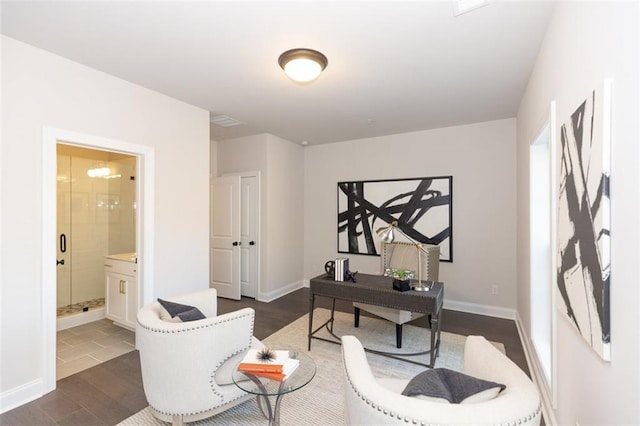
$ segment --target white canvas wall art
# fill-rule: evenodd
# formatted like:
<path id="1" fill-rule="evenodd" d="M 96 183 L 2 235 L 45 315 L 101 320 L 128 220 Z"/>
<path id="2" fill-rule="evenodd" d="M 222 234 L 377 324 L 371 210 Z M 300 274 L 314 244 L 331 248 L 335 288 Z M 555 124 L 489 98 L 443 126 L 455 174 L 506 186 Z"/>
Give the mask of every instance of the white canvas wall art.
<path id="1" fill-rule="evenodd" d="M 452 239 L 452 176 L 368 181 L 338 182 L 338 252 L 343 253 L 374 255 L 379 255 L 379 240 L 375 232 L 377 228 L 386 226 L 395 220 L 399 228 L 414 240 L 425 244 L 440 245 L 441 261 L 453 262 Z"/>
<path id="2" fill-rule="evenodd" d="M 571 323 L 590 346 L 605 360 L 610 361 L 610 208 L 609 187 L 610 171 L 609 167 L 610 133 L 610 83 L 608 80 L 601 89 L 595 90 L 579 105 L 563 123 L 560 130 L 560 157 L 557 240 L 558 245 L 557 304 L 559 310 Z"/>

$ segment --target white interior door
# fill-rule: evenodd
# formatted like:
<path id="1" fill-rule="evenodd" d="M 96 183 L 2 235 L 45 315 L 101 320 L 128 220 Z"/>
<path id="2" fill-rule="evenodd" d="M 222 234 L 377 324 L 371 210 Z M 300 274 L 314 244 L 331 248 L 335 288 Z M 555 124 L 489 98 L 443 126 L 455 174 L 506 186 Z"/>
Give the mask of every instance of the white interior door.
<path id="1" fill-rule="evenodd" d="M 258 239 L 259 235 L 259 191 L 258 180 L 256 176 L 242 176 L 241 179 L 241 247 L 241 294 L 248 297 L 257 298 L 258 293 L 259 267 L 259 243 Z"/>
<path id="2" fill-rule="evenodd" d="M 240 249 L 241 245 L 240 236 L 240 176 L 230 176 L 213 179 L 210 190 L 210 287 L 216 288 L 219 297 L 239 300 L 241 295 L 240 276 Z"/>

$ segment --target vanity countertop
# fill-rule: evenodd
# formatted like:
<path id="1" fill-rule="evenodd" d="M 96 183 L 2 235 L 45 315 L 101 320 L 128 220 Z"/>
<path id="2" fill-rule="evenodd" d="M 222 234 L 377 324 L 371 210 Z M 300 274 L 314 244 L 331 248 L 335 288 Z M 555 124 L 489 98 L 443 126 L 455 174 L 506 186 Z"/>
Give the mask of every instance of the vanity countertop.
<path id="1" fill-rule="evenodd" d="M 134 251 L 133 253 L 122 253 L 106 255 L 105 257 L 109 259 L 124 261 L 133 263 L 137 263 L 137 255 Z"/>

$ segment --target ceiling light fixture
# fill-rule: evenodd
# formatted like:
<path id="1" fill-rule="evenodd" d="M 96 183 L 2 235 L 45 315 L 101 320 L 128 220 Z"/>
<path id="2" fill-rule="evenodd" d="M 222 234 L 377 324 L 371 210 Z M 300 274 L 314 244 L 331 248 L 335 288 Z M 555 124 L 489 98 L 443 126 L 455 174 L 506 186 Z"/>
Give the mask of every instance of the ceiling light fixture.
<path id="1" fill-rule="evenodd" d="M 328 63 L 326 56 L 315 50 L 303 48 L 295 48 L 287 51 L 281 54 L 278 60 L 280 67 L 284 70 L 288 77 L 297 82 L 302 83 L 306 83 L 315 80 L 326 67 Z"/>

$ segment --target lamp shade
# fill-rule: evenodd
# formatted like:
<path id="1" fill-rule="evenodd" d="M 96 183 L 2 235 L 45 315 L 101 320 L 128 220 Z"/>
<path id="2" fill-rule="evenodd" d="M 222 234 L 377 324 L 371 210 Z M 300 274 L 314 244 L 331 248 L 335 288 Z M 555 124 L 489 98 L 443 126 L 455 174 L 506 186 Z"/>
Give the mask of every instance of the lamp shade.
<path id="1" fill-rule="evenodd" d="M 306 83 L 315 80 L 326 67 L 328 63 L 326 56 L 319 52 L 311 49 L 301 48 L 289 50 L 281 54 L 278 60 L 280 67 L 284 70 L 288 77 L 297 82 Z"/>
<path id="2" fill-rule="evenodd" d="M 379 228 L 376 231 L 376 233 L 382 241 L 386 243 L 390 243 L 394 241 L 395 240 L 394 227 L 395 227 L 393 224 L 388 226 Z"/>

